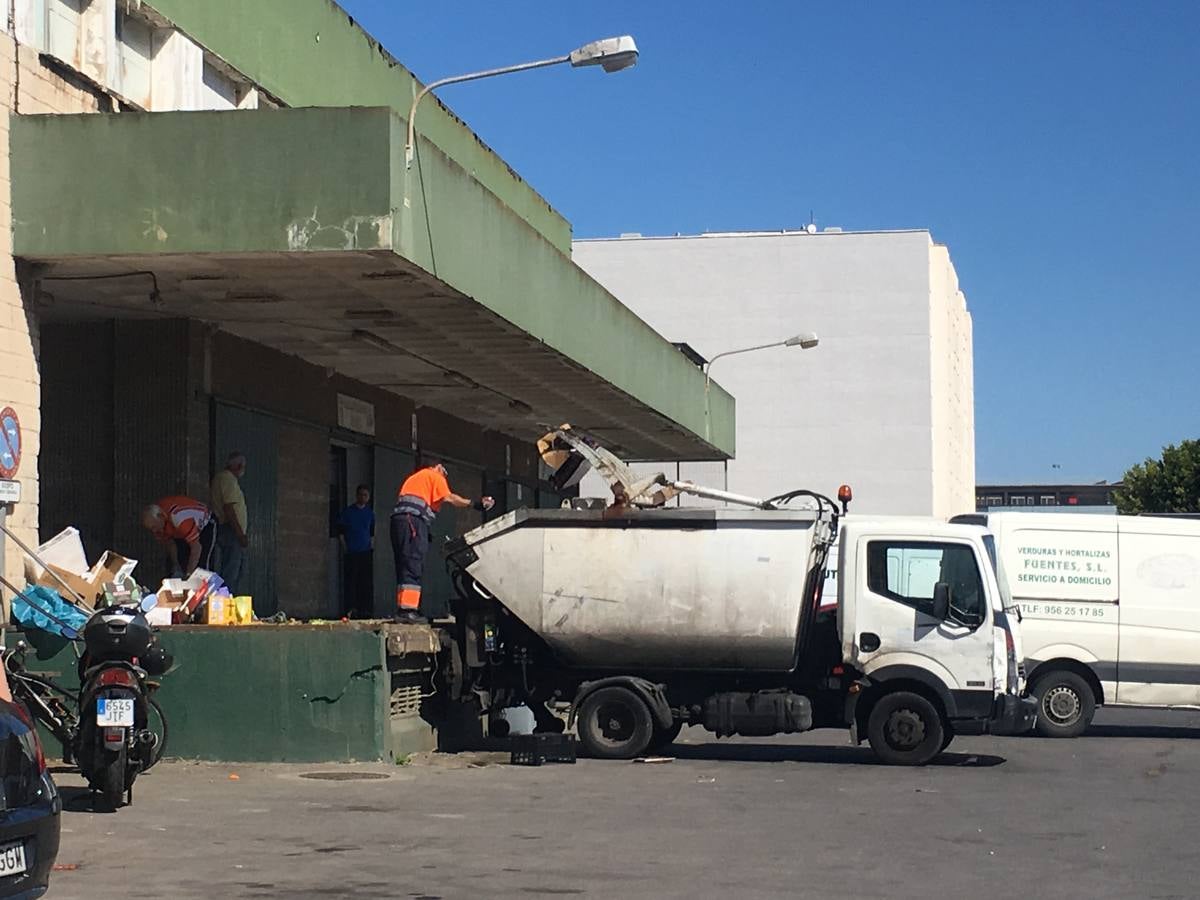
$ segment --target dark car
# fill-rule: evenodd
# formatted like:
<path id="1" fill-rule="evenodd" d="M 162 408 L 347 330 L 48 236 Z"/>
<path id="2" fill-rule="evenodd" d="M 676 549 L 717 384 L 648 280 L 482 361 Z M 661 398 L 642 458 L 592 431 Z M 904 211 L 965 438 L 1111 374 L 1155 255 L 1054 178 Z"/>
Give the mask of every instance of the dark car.
<path id="1" fill-rule="evenodd" d="M 51 871 L 59 849 L 62 803 L 59 793 L 48 771 L 38 736 L 25 709 L 0 699 L 0 897 L 32 898 L 41 896 L 46 892 Z"/>

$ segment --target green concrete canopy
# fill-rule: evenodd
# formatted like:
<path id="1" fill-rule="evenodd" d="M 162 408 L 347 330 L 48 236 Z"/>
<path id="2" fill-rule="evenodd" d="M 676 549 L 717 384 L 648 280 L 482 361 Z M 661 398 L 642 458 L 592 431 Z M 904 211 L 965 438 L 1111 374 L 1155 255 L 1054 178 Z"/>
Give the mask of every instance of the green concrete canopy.
<path id="1" fill-rule="evenodd" d="M 46 282 L 56 307 L 82 315 L 188 316 L 517 437 L 531 438 L 542 424 L 573 423 L 627 457 L 647 459 L 718 459 L 734 452 L 734 400 L 714 383 L 707 396 L 702 371 L 573 263 L 567 255 L 437 147 L 422 139 L 413 169 L 403 165 L 404 121 L 384 107 L 24 117 L 12 118 L 14 256 L 36 264 L 36 275 L 112 275 L 146 269 L 157 275 L 162 300 L 151 300 L 144 278 Z"/>

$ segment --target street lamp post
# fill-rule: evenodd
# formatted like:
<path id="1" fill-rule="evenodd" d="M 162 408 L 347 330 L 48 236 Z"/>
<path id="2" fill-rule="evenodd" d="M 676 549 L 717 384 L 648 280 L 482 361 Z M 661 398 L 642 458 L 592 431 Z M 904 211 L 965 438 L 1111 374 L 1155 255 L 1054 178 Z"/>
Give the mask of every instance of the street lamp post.
<path id="1" fill-rule="evenodd" d="M 704 367 L 705 379 L 705 435 L 706 441 L 711 441 L 710 408 L 710 398 L 711 368 L 716 361 L 723 357 L 779 347 L 794 347 L 798 346 L 802 349 L 808 349 L 815 348 L 819 343 L 819 338 L 815 333 L 806 332 L 788 338 L 784 340 L 750 347 L 726 351 L 717 354 L 710 359 Z"/>
<path id="2" fill-rule="evenodd" d="M 435 89 L 445 85 L 469 81 L 567 63 L 574 67 L 599 66 L 607 72 L 615 72 L 635 65 L 638 58 L 638 50 L 632 37 L 628 35 L 596 41 L 585 45 L 563 56 L 444 78 L 423 87 L 413 99 L 408 116 L 405 152 L 406 169 L 411 168 L 415 152 L 415 119 L 419 104 L 425 96 Z"/>

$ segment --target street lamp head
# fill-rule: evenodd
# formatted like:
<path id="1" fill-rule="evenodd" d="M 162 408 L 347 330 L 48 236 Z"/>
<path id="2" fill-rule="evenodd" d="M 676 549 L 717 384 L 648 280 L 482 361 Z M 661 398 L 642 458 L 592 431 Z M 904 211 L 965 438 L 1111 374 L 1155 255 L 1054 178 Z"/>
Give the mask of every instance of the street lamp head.
<path id="1" fill-rule="evenodd" d="M 638 58 L 638 50 L 633 37 L 627 35 L 595 41 L 570 52 L 569 61 L 573 67 L 599 65 L 607 72 L 614 72 L 634 66 Z"/>
<path id="2" fill-rule="evenodd" d="M 797 335 L 787 339 L 783 342 L 785 346 L 790 347 L 798 346 L 802 349 L 808 349 L 815 348 L 819 343 L 819 338 L 815 333 L 810 332 Z"/>

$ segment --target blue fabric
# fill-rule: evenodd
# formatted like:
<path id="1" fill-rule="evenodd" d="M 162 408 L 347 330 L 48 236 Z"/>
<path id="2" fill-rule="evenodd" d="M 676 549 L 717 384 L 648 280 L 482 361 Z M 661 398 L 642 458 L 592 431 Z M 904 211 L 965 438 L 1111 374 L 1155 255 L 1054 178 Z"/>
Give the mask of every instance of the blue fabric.
<path id="1" fill-rule="evenodd" d="M 42 630 L 61 637 L 73 637 L 64 633 L 63 622 L 78 633 L 87 621 L 89 617 L 73 604 L 65 600 L 55 590 L 42 586 L 32 586 L 13 598 L 11 605 L 13 617 L 25 628 L 32 628 Z"/>
<path id="2" fill-rule="evenodd" d="M 375 524 L 375 516 L 373 508 L 369 506 L 361 508 L 356 504 L 352 504 L 343 510 L 339 518 L 342 533 L 345 537 L 347 553 L 361 553 L 372 550 L 371 541 L 374 534 Z"/>

